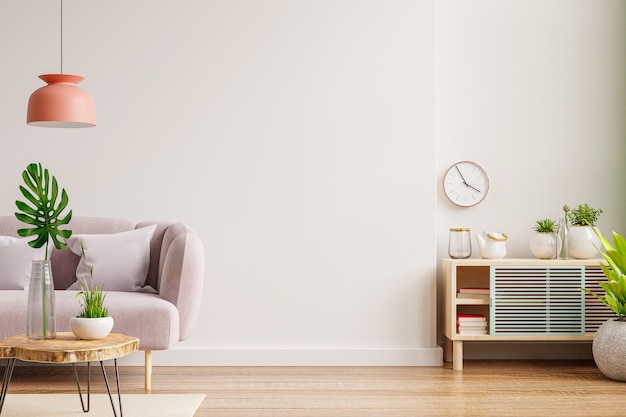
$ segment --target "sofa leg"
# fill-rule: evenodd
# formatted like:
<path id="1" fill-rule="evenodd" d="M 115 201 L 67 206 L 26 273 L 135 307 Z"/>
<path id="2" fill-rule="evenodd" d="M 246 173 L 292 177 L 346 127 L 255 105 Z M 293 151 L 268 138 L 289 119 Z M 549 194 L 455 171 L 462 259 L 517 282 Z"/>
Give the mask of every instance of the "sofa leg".
<path id="1" fill-rule="evenodd" d="M 145 356 L 145 390 L 147 391 L 151 391 L 152 381 L 152 351 L 150 350 L 145 350 L 144 354 Z"/>

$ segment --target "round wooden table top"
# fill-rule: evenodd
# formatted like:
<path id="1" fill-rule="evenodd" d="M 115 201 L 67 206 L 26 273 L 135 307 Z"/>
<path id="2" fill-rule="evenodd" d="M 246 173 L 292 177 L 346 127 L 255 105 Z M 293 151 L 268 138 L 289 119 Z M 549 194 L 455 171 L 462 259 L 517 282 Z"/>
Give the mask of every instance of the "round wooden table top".
<path id="1" fill-rule="evenodd" d="M 10 336 L 0 340 L 0 358 L 14 358 L 29 362 L 52 363 L 69 363 L 101 361 L 120 358 L 138 350 L 139 338 L 118 334 L 110 334 L 105 338 L 97 340 L 82 340 L 77 338 L 69 331 L 64 333 L 57 333 L 56 338 L 39 340 L 35 339 L 29 339 L 25 334 Z"/>

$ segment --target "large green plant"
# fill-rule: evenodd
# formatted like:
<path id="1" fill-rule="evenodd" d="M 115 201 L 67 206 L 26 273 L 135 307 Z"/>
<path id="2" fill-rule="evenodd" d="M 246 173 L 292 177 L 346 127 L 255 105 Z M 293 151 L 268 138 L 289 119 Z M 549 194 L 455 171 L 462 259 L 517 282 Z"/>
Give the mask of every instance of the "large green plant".
<path id="1" fill-rule="evenodd" d="M 72 216 L 71 210 L 62 218 L 62 212 L 67 207 L 69 199 L 65 189 L 61 190 L 60 195 L 57 181 L 55 177 L 50 175 L 48 169 L 43 169 L 41 164 L 30 163 L 22 174 L 25 186 L 18 187 L 22 194 L 31 204 L 17 200 L 16 205 L 20 212 L 15 213 L 17 219 L 33 227 L 20 229 L 16 232 L 22 237 L 35 236 L 37 237 L 28 243 L 32 248 L 40 248 L 45 245 L 45 259 L 48 260 L 49 255 L 48 246 L 51 239 L 56 249 L 63 249 L 66 245 L 65 239 L 71 237 L 72 231 L 59 229 L 61 226 L 68 225 Z"/>
<path id="2" fill-rule="evenodd" d="M 599 249 L 601 254 L 609 265 L 600 264 L 602 269 L 607 278 L 607 282 L 600 282 L 599 285 L 604 289 L 605 295 L 601 296 L 587 289 L 583 288 L 584 291 L 596 297 L 617 314 L 618 320 L 623 321 L 626 315 L 626 239 L 615 232 L 612 233 L 612 245 L 596 228 L 592 228 L 601 241 L 604 249 L 604 252 Z"/>

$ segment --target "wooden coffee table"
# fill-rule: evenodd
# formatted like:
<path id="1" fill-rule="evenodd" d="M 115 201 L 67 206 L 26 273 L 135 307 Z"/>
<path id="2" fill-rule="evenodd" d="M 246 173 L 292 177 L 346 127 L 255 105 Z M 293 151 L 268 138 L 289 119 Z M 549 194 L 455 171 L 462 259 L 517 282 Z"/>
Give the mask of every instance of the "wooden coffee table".
<path id="1" fill-rule="evenodd" d="M 0 342 L 0 358 L 8 359 L 0 392 L 0 415 L 4 402 L 16 360 L 31 362 L 54 364 L 64 364 L 71 363 L 74 367 L 75 377 L 82 408 L 84 412 L 88 412 L 90 404 L 90 363 L 99 361 L 113 410 L 113 415 L 117 416 L 116 409 L 103 362 L 107 360 L 114 360 L 119 412 L 122 417 L 122 404 L 117 359 L 139 350 L 139 338 L 118 334 L 111 334 L 104 339 L 96 340 L 79 340 L 71 333 L 57 333 L 56 338 L 40 340 L 30 339 L 24 334 L 3 338 Z M 87 406 L 85 406 L 75 363 L 87 363 L 88 369 L 88 379 Z"/>

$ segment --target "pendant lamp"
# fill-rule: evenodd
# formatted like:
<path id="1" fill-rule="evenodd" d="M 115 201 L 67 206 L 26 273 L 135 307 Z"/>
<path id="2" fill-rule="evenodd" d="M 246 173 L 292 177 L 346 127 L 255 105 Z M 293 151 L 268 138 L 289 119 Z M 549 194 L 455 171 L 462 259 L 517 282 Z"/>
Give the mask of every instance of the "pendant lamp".
<path id="1" fill-rule="evenodd" d="M 76 84 L 85 78 L 77 75 L 63 74 L 63 0 L 61 0 L 61 74 L 45 74 L 38 77 L 48 84 L 33 92 L 28 102 L 27 123 L 32 126 L 67 128 L 92 127 L 96 125 L 95 108 L 92 97 Z"/>

